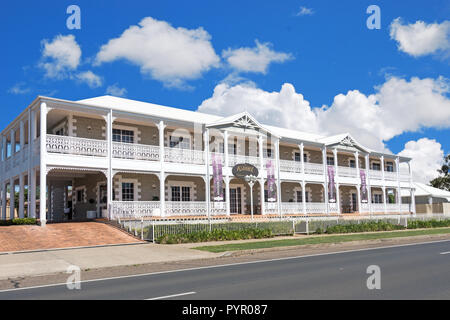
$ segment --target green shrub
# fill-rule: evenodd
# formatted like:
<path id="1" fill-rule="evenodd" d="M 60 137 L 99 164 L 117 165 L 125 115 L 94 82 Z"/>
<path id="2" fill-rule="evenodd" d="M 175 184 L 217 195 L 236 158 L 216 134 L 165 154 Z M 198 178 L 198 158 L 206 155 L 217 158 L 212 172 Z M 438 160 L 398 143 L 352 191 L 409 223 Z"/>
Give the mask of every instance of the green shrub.
<path id="1" fill-rule="evenodd" d="M 217 229 L 210 231 L 201 231 L 188 233 L 172 234 L 165 234 L 159 237 L 156 242 L 163 244 L 169 244 L 192 243 L 214 241 L 239 240 L 252 239 L 256 239 L 269 238 L 273 237 L 272 231 L 269 229 L 254 229 L 232 230 Z"/>
<path id="2" fill-rule="evenodd" d="M 408 222 L 408 229 L 428 228 L 429 228 L 450 227 L 450 220 L 443 220 L 439 221 L 434 219 L 432 220 L 423 221 L 419 220 L 413 220 Z"/>
<path id="3" fill-rule="evenodd" d="M 380 231 L 386 231 L 401 230 L 406 228 L 401 225 L 393 224 L 388 222 L 380 221 L 376 222 L 372 221 L 371 222 L 367 222 L 356 224 L 347 224 L 343 225 L 341 224 L 330 226 L 326 229 L 326 234 L 345 233 L 371 232 Z"/>
<path id="4" fill-rule="evenodd" d="M 0 220 L 0 226 L 23 225 L 35 225 L 37 224 L 37 220 L 34 218 L 20 218 L 22 219 L 4 220 Z"/>

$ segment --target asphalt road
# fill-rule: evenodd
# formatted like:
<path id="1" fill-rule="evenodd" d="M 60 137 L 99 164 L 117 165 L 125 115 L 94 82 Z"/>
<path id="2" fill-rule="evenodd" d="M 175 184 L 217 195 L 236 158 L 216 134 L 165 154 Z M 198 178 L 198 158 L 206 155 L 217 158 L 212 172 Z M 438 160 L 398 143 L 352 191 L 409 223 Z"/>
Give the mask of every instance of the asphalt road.
<path id="1" fill-rule="evenodd" d="M 368 249 L 311 256 L 286 258 L 230 265 L 209 267 L 152 274 L 81 282 L 81 290 L 68 290 L 65 284 L 1 291 L 0 300 L 15 299 L 144 299 L 205 299 L 209 300 L 272 299 L 450 299 L 450 240 L 437 242 L 373 249 Z M 368 290 L 367 285 L 368 274 L 366 269 L 372 265 L 379 265 L 381 273 L 381 289 Z"/>

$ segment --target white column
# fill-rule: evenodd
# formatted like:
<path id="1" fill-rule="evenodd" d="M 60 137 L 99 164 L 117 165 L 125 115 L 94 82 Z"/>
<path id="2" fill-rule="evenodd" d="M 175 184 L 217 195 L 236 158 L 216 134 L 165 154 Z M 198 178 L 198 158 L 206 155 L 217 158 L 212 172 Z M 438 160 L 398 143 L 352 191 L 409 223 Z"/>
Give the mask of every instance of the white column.
<path id="1" fill-rule="evenodd" d="M 322 150 L 323 171 L 324 177 L 324 182 L 323 187 L 324 185 L 324 190 L 325 208 L 326 214 L 329 214 L 329 208 L 328 189 L 328 179 L 327 160 L 327 151 L 326 147 L 323 147 Z"/>
<path id="2" fill-rule="evenodd" d="M 112 221 L 113 215 L 112 209 L 113 191 L 113 183 L 114 183 L 112 167 L 112 155 L 113 151 L 112 134 L 112 125 L 113 123 L 112 110 L 110 110 L 106 118 L 106 129 L 107 133 L 106 136 L 108 148 L 108 161 L 107 184 L 107 205 L 108 219 Z M 69 136 L 72 132 L 71 125 L 72 120 L 70 116 L 69 121 Z"/>
<path id="3" fill-rule="evenodd" d="M 6 161 L 7 157 L 7 138 L 4 134 L 2 137 L 2 144 L 3 146 L 2 151 L 3 161 Z M 4 172 L 5 174 L 7 173 L 5 172 Z"/>
<path id="4" fill-rule="evenodd" d="M 398 185 L 397 192 L 397 201 L 399 209 L 399 214 L 401 211 L 402 202 L 401 195 L 401 190 L 400 177 L 399 172 L 400 174 L 400 159 L 398 156 L 395 161 L 396 161 L 396 167 L 397 185 Z"/>
<path id="5" fill-rule="evenodd" d="M 47 119 L 47 107 L 46 103 L 41 103 L 40 108 L 40 214 L 39 214 L 41 226 L 45 226 L 47 221 L 46 217 L 47 195 L 47 190 L 46 167 L 46 141 Z"/>
<path id="6" fill-rule="evenodd" d="M 265 190 L 264 185 L 265 183 L 263 175 L 264 165 L 263 144 L 264 143 L 262 135 L 259 135 L 258 140 L 259 148 L 260 172 L 259 182 L 260 186 L 260 197 L 261 215 L 265 215 Z"/>
<path id="7" fill-rule="evenodd" d="M 382 174 L 383 186 L 385 182 L 385 169 L 384 160 L 384 156 L 381 156 L 381 168 Z"/>
<path id="8" fill-rule="evenodd" d="M 356 188 L 357 188 L 358 208 L 358 212 L 361 213 L 362 211 L 361 191 L 361 180 L 360 176 L 359 159 L 359 153 L 357 150 L 355 153 L 355 165 L 357 173 L 357 177 L 358 181 Z"/>
<path id="9" fill-rule="evenodd" d="M 369 213 L 372 213 L 372 202 L 371 187 L 369 173 L 369 164 L 370 166 L 369 158 L 369 154 L 366 154 L 365 157 L 366 176 L 366 182 L 368 198 L 368 207 Z"/>
<path id="10" fill-rule="evenodd" d="M 211 204 L 210 187 L 211 189 L 210 182 L 210 165 L 209 138 L 209 129 L 206 129 L 203 134 L 205 147 L 204 149 L 205 157 L 206 175 L 205 188 L 205 192 L 207 208 L 207 213 L 208 217 L 210 217 L 211 209 Z"/>
<path id="11" fill-rule="evenodd" d="M 11 129 L 10 133 L 11 145 L 11 157 L 13 157 L 15 153 L 15 145 L 16 147 L 15 138 L 15 129 Z"/>
<path id="12" fill-rule="evenodd" d="M 279 215 L 282 216 L 281 199 L 281 188 L 280 169 L 280 160 L 279 143 L 279 139 L 277 138 L 274 143 L 275 147 L 276 166 L 277 170 L 277 201 Z"/>
<path id="13" fill-rule="evenodd" d="M 299 146 L 300 151 L 301 163 L 301 172 L 303 176 L 303 181 L 304 179 L 305 170 L 304 153 L 304 143 L 301 143 Z"/>
<path id="14" fill-rule="evenodd" d="M 3 180 L 2 182 L 2 220 L 6 220 L 6 216 L 7 202 L 7 186 L 5 182 Z"/>
<path id="15" fill-rule="evenodd" d="M 224 171 L 225 175 L 224 177 L 226 188 L 225 192 L 226 208 L 226 215 L 230 217 L 230 188 L 229 167 L 229 163 L 228 136 L 228 132 L 226 129 L 223 134 L 224 144 L 224 148 L 225 166 Z"/>
<path id="16" fill-rule="evenodd" d="M 335 147 L 333 150 L 334 161 L 335 173 L 336 179 L 337 181 L 338 173 L 338 161 L 337 150 Z"/>
<path id="17" fill-rule="evenodd" d="M 10 220 L 14 219 L 15 215 L 15 178 L 10 178 Z"/>
<path id="18" fill-rule="evenodd" d="M 20 173 L 19 178 L 19 218 L 24 218 L 24 174 L 22 173 Z"/>
<path id="19" fill-rule="evenodd" d="M 24 126 L 24 122 L 23 118 L 20 122 L 20 130 L 19 135 L 20 151 L 22 155 L 22 159 L 25 159 L 26 157 L 26 156 L 23 151 L 23 150 L 25 143 L 25 131 Z"/>
<path id="20" fill-rule="evenodd" d="M 29 213 L 31 218 L 36 218 L 36 170 L 37 169 L 33 168 L 31 170 L 31 180 L 29 188 L 30 199 L 29 206 Z"/>
<path id="21" fill-rule="evenodd" d="M 335 147 L 333 150 L 334 161 L 335 173 L 335 178 L 336 196 L 336 204 L 338 212 L 338 214 L 341 214 L 341 210 L 340 193 L 340 189 L 339 191 L 340 186 L 339 182 L 338 163 L 338 159 L 337 150 Z"/>
<path id="22" fill-rule="evenodd" d="M 31 180 L 31 175 L 32 153 L 33 149 L 32 142 L 32 135 L 31 131 L 32 131 L 31 109 L 28 109 L 28 153 L 27 174 L 27 217 L 30 218 L 31 216 L 30 212 L 31 204 L 31 194 L 30 190 Z"/>
<path id="23" fill-rule="evenodd" d="M 306 204 L 306 200 L 307 202 L 306 195 L 306 184 L 304 180 L 301 182 L 302 190 L 302 200 L 303 210 L 303 214 L 307 215 Z"/>
<path id="24" fill-rule="evenodd" d="M 415 189 L 413 188 L 409 189 L 411 190 L 411 203 L 412 209 L 411 207 L 414 216 L 416 215 L 416 211 L 415 198 Z"/>
<path id="25" fill-rule="evenodd" d="M 164 168 L 165 170 L 164 163 L 165 151 L 164 138 L 164 134 L 165 126 L 163 121 L 160 121 L 158 126 L 159 132 L 159 136 L 160 158 L 160 204 L 161 216 L 165 216 L 166 212 L 165 211 L 165 173 Z"/>
<path id="26" fill-rule="evenodd" d="M 384 186 L 382 186 L 383 197 L 384 211 L 385 215 L 387 212 L 387 206 L 386 187 Z"/>

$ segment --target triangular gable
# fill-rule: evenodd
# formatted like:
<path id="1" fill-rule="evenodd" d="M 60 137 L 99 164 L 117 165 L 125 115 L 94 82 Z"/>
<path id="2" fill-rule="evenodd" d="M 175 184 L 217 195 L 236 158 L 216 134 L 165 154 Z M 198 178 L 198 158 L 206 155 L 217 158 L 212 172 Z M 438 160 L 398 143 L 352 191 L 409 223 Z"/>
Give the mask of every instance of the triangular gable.
<path id="1" fill-rule="evenodd" d="M 247 112 L 243 112 L 238 114 L 227 117 L 213 123 L 207 125 L 207 127 L 225 127 L 230 126 L 245 129 L 249 129 L 258 131 L 262 131 L 273 136 L 278 136 L 272 132 L 264 126 L 259 123 L 256 119 Z"/>
<path id="2" fill-rule="evenodd" d="M 352 148 L 357 149 L 361 151 L 369 153 L 370 151 L 369 149 L 363 146 L 359 143 L 349 134 L 342 134 L 344 135 L 339 135 L 322 139 L 321 142 L 328 146 L 340 146 L 347 149 L 348 148 Z"/>

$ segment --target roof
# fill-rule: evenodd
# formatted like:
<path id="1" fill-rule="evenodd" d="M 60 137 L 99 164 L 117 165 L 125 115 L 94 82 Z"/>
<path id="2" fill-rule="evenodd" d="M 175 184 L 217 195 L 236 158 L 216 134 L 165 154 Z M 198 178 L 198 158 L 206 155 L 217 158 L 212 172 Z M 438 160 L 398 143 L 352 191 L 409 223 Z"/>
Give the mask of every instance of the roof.
<path id="1" fill-rule="evenodd" d="M 431 196 L 437 198 L 446 198 L 449 202 L 450 200 L 450 192 L 427 185 L 423 183 L 417 182 L 413 182 L 415 189 L 415 196 Z M 408 190 L 402 190 L 402 196 L 410 196 L 410 194 Z"/>

